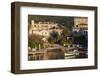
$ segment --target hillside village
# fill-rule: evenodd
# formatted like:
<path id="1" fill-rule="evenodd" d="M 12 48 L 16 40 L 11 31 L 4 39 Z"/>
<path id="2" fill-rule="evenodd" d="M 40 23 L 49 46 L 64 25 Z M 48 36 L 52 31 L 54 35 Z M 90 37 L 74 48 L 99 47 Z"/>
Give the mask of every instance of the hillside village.
<path id="1" fill-rule="evenodd" d="M 88 49 L 87 51 L 88 45 L 87 46 L 88 42 L 88 18 L 84 17 L 73 17 L 72 24 L 73 22 L 73 26 L 71 26 L 71 29 L 68 28 L 63 25 L 63 23 L 61 23 L 54 21 L 44 21 L 30 20 L 30 22 L 28 30 L 28 60 L 43 60 L 60 59 L 72 59 L 83 58 L 87 58 L 88 56 Z"/>

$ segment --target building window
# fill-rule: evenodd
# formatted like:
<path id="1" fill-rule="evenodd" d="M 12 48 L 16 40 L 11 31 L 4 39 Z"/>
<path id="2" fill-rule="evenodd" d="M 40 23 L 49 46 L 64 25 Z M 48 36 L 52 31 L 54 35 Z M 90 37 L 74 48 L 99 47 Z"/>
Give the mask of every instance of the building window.
<path id="1" fill-rule="evenodd" d="M 70 47 L 73 47 L 73 45 L 70 45 Z"/>
<path id="2" fill-rule="evenodd" d="M 36 25 L 33 26 L 36 27 Z"/>
<path id="3" fill-rule="evenodd" d="M 78 25 L 75 26 L 78 27 Z"/>

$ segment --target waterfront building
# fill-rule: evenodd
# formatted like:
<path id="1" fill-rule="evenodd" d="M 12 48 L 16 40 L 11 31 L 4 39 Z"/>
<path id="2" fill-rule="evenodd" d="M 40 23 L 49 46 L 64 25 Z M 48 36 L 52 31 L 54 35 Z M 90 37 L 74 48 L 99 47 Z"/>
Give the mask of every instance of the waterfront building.
<path id="1" fill-rule="evenodd" d="M 80 35 L 80 34 L 83 35 L 87 35 L 88 31 L 88 18 L 86 17 L 75 17 L 74 20 L 74 25 L 72 29 L 74 34 L 75 32 L 76 36 L 77 34 Z"/>
<path id="2" fill-rule="evenodd" d="M 31 24 L 29 30 L 29 35 L 35 34 L 40 35 L 45 37 L 49 37 L 51 32 L 54 31 L 58 32 L 58 34 L 61 34 L 62 33 L 62 29 L 58 26 L 60 24 L 53 22 L 44 22 L 40 21 L 36 22 L 35 20 L 31 20 Z"/>

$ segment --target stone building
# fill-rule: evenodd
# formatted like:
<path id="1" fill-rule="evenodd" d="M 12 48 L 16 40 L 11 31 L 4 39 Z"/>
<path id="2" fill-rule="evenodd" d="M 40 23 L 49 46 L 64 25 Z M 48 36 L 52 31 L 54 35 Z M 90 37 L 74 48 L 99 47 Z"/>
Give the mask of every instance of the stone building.
<path id="1" fill-rule="evenodd" d="M 86 17 L 75 17 L 74 20 L 74 25 L 72 29 L 74 33 L 75 32 L 79 34 L 87 35 L 88 29 L 88 18 Z"/>
<path id="2" fill-rule="evenodd" d="M 49 37 L 51 32 L 54 30 L 55 31 L 59 33 L 57 34 L 61 34 L 62 30 L 63 29 L 59 28 L 58 23 L 52 22 L 45 22 L 39 21 L 37 22 L 33 20 L 31 20 L 31 24 L 29 30 L 29 35 L 34 34 L 41 35 L 42 36 Z"/>

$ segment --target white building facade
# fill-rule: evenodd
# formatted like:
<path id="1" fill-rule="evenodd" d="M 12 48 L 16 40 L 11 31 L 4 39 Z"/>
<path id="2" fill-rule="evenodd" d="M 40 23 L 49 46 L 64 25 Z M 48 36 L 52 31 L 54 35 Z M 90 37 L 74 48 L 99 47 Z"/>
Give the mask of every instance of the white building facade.
<path id="1" fill-rule="evenodd" d="M 58 32 L 58 34 L 61 34 L 62 30 L 63 29 L 60 29 L 57 23 L 51 22 L 41 22 L 43 21 L 36 22 L 33 20 L 31 20 L 31 24 L 29 30 L 29 35 L 35 34 L 47 37 L 49 37 L 51 32 L 54 31 Z"/>

